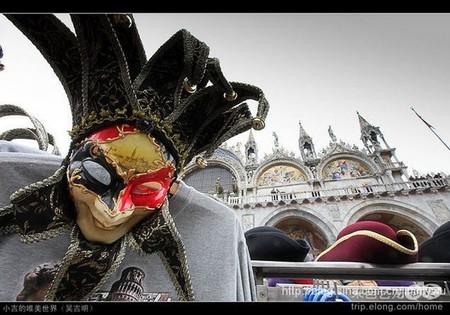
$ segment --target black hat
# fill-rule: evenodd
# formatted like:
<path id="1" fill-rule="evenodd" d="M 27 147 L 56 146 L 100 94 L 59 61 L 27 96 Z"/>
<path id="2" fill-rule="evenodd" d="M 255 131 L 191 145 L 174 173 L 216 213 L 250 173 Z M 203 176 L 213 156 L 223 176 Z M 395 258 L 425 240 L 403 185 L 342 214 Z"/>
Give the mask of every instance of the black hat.
<path id="1" fill-rule="evenodd" d="M 277 228 L 269 226 L 259 226 L 261 227 L 256 227 L 245 232 L 245 236 L 250 256 L 252 260 L 278 261 L 282 261 L 303 262 L 310 249 L 308 242 L 304 239 L 293 239 L 285 232 Z"/>
<path id="2" fill-rule="evenodd" d="M 448 250 L 450 247 L 450 221 L 448 221 L 436 229 L 431 238 L 428 239 L 419 245 L 419 261 L 424 262 L 431 262 L 450 263 L 450 251 Z"/>

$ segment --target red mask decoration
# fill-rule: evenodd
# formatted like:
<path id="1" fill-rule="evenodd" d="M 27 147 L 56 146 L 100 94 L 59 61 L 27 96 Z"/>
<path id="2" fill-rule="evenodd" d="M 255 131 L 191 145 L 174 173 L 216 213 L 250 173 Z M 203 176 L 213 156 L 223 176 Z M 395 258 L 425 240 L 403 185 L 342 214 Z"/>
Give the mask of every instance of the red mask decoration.
<path id="1" fill-rule="evenodd" d="M 71 158 L 67 173 L 70 191 L 77 209 L 77 222 L 85 237 L 90 240 L 106 243 L 111 243 L 125 234 L 138 222 L 160 208 L 165 200 L 174 177 L 175 168 L 168 153 L 163 146 L 152 137 L 139 131 L 134 127 L 126 125 L 119 125 L 105 128 L 94 133 L 89 136 Z"/>

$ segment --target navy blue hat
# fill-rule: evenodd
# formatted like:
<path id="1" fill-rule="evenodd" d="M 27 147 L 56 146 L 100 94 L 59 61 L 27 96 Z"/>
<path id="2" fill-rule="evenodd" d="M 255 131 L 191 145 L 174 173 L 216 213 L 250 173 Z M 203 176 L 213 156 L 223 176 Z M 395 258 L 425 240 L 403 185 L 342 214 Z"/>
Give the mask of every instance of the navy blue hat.
<path id="1" fill-rule="evenodd" d="M 428 239 L 419 245 L 419 261 L 424 262 L 437 262 L 446 263 L 450 262 L 450 251 L 447 249 L 450 248 L 450 221 L 448 221 L 436 229 L 431 238 Z"/>
<path id="2" fill-rule="evenodd" d="M 269 226 L 261 226 L 248 230 L 245 234 L 245 236 L 251 259 L 254 260 L 277 261 L 283 261 L 300 262 L 304 261 L 306 256 L 310 250 L 309 243 L 304 239 L 293 239 L 285 232 L 277 228 Z"/>

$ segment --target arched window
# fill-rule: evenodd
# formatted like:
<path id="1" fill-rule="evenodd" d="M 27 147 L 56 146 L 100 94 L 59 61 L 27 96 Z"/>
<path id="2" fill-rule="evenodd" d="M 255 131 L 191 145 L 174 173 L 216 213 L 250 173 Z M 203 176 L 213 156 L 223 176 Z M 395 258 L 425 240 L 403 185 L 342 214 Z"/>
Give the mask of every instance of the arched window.
<path id="1" fill-rule="evenodd" d="M 219 178 L 219 183 L 223 189 L 223 191 L 229 193 L 233 192 L 233 183 L 235 179 L 231 171 L 225 167 L 212 165 L 205 168 L 200 168 L 196 169 L 188 174 L 183 179 L 184 182 L 191 186 L 204 193 L 208 193 L 212 194 L 216 192 L 216 186 Z"/>

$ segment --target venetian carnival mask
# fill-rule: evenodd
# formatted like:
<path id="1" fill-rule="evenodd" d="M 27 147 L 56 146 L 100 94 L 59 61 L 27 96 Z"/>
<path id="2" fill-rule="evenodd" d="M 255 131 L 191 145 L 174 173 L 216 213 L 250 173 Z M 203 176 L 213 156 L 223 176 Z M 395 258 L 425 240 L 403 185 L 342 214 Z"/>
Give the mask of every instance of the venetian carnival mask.
<path id="1" fill-rule="evenodd" d="M 68 186 L 77 211 L 77 223 L 85 238 L 91 241 L 109 244 L 115 241 L 127 233 L 141 220 L 155 213 L 165 201 L 174 177 L 175 168 L 170 155 L 158 141 L 147 133 L 141 132 L 134 127 L 127 125 L 115 125 L 95 132 L 86 138 L 71 158 L 67 172 Z"/>
<path id="2" fill-rule="evenodd" d="M 208 46 L 184 29 L 175 32 L 148 60 L 133 14 L 70 14 L 74 33 L 53 14 L 4 14 L 8 19 L 38 48 L 61 82 L 68 97 L 72 116 L 71 151 L 59 169 L 44 181 L 37 182 L 17 191 L 11 198 L 12 208 L 0 213 L 3 225 L 3 232 L 12 233 L 18 230 L 23 241 L 32 242 L 58 236 L 73 224 L 73 209 L 75 204 L 77 229 L 73 231 L 69 248 L 45 298 L 49 300 L 88 300 L 108 277 L 120 264 L 128 246 L 144 254 L 159 253 L 181 300 L 195 300 L 189 272 L 186 251 L 168 207 L 168 193 L 173 194 L 177 186 L 173 178 L 193 160 L 201 167 L 225 141 L 250 129 L 259 130 L 264 128 L 269 105 L 262 90 L 250 84 L 227 80 L 221 69 L 219 59 L 210 56 Z M 119 242 L 127 232 L 130 237 L 128 242 Z M 91 276 L 80 278 L 80 268 Z M 248 100 L 257 105 L 255 110 L 251 110 Z M 66 185 L 70 190 L 71 200 L 67 196 Z M 18 299 L 26 299 L 25 292 Z"/>

